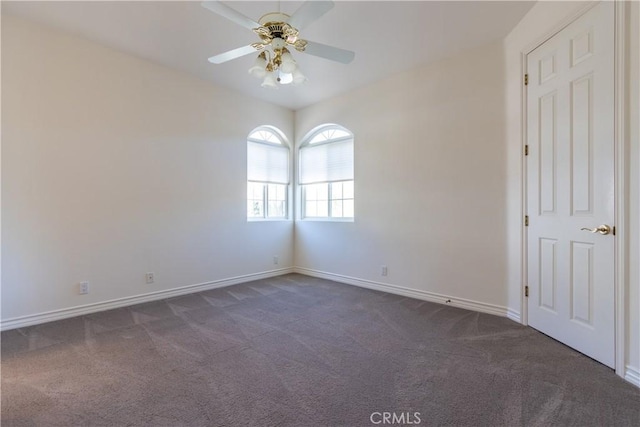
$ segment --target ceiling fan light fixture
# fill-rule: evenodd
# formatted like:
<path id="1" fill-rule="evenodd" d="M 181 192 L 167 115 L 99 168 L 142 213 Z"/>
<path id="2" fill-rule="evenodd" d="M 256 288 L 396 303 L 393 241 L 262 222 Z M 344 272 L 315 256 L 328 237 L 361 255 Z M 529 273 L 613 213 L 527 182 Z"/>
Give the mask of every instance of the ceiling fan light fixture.
<path id="1" fill-rule="evenodd" d="M 277 85 L 276 72 L 268 72 L 264 78 L 263 82 L 262 82 L 261 86 L 267 88 L 277 89 Z"/>
<path id="2" fill-rule="evenodd" d="M 302 73 L 298 67 L 296 67 L 292 74 L 292 81 L 294 85 L 298 85 L 302 84 L 307 81 L 307 77 Z"/>
<path id="3" fill-rule="evenodd" d="M 267 72 L 266 70 L 267 66 L 266 54 L 263 51 L 256 59 L 253 66 L 248 70 L 249 74 L 261 79 L 265 77 Z"/>
<path id="4" fill-rule="evenodd" d="M 285 48 L 280 49 L 276 49 L 273 53 L 268 49 L 263 50 L 256 59 L 253 65 L 248 71 L 252 76 L 263 79 L 262 87 L 271 88 L 277 88 L 278 84 L 283 85 L 293 83 L 295 79 L 294 72 L 298 75 L 297 81 L 303 81 L 307 79 L 299 72 L 297 64 L 290 52 Z"/>
<path id="5" fill-rule="evenodd" d="M 277 81 L 281 84 L 289 84 L 293 82 L 293 74 L 291 73 L 287 73 L 285 72 L 281 69 L 278 73 L 278 77 Z"/>
<path id="6" fill-rule="evenodd" d="M 296 62 L 291 54 L 288 50 L 284 49 L 284 53 L 281 56 L 281 61 L 280 70 L 281 70 L 285 73 L 293 73 L 295 70 L 297 66 Z"/>

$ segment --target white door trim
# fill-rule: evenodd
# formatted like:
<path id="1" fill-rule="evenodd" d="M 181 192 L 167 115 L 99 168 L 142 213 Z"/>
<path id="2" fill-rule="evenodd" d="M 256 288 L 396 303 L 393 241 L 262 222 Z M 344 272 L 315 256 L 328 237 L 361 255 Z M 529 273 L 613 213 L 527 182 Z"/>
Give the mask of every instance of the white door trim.
<path id="1" fill-rule="evenodd" d="M 614 5 L 614 41 L 615 50 L 614 79 L 615 95 L 614 115 L 615 119 L 614 142 L 615 157 L 614 168 L 616 238 L 614 282 L 615 296 L 615 373 L 624 378 L 626 347 L 625 302 L 626 292 L 625 285 L 628 281 L 628 232 L 627 215 L 628 203 L 627 190 L 628 186 L 627 177 L 629 167 L 626 160 L 630 145 L 625 127 L 627 120 L 626 95 L 626 54 L 625 49 L 627 6 L 626 2 L 616 1 Z M 528 280 L 527 230 L 524 224 L 524 217 L 527 213 L 527 169 L 526 158 L 523 154 L 521 166 L 521 207 L 522 211 L 521 284 L 521 323 L 528 326 L 528 305 L 524 290 Z M 590 10 L 600 2 L 591 2 L 571 15 L 562 20 L 547 33 L 535 40 L 521 51 L 521 63 L 522 77 L 527 73 L 527 56 L 535 49 Z M 521 142 L 524 155 L 524 147 L 527 143 L 527 87 L 521 84 Z"/>
<path id="2" fill-rule="evenodd" d="M 628 100 L 626 90 L 627 85 L 626 42 L 627 29 L 626 22 L 628 3 L 616 1 L 614 5 L 614 14 L 615 18 L 614 27 L 615 36 L 614 47 L 614 84 L 615 88 L 614 99 L 614 140 L 615 160 L 614 164 L 615 214 L 617 236 L 615 251 L 615 277 L 614 281 L 615 297 L 615 346 L 616 374 L 624 378 L 626 369 L 626 331 L 625 318 L 626 285 L 629 281 L 628 258 L 628 215 L 629 203 L 627 178 L 629 170 L 628 162 L 630 146 L 629 136 L 625 126 L 628 121 L 628 112 L 626 106 Z"/>

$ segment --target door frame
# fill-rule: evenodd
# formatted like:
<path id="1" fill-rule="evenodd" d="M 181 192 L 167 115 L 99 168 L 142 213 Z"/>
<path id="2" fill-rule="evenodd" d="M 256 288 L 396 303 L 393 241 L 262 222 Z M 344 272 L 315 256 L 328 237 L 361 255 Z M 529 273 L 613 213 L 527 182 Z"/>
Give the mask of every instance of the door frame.
<path id="1" fill-rule="evenodd" d="M 614 286 L 615 346 L 614 351 L 615 371 L 618 376 L 625 377 L 626 333 L 625 316 L 626 284 L 629 278 L 628 261 L 628 211 L 629 207 L 628 182 L 629 165 L 627 160 L 630 147 L 629 135 L 626 129 L 628 110 L 626 105 L 627 65 L 625 40 L 627 35 L 626 20 L 628 12 L 626 2 L 614 1 L 614 189 L 615 197 L 614 210 L 616 234 L 616 240 L 614 244 Z M 527 56 L 537 48 L 601 2 L 593 1 L 561 20 L 548 32 L 527 45 L 521 52 L 521 76 L 527 74 Z M 525 295 L 524 289 L 528 282 L 528 235 L 526 226 L 522 220 L 521 235 L 522 246 L 521 251 L 521 323 L 528 326 L 528 299 Z M 521 84 L 521 145 L 523 154 L 528 141 L 527 133 L 527 86 Z M 522 154 L 521 173 L 521 219 L 527 214 L 527 158 Z"/>

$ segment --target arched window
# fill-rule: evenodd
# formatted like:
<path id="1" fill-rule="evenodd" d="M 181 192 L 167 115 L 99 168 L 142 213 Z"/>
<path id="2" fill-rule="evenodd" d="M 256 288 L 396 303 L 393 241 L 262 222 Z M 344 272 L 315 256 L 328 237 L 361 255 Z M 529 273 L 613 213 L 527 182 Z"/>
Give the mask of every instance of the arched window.
<path id="1" fill-rule="evenodd" d="M 302 208 L 302 218 L 341 218 L 350 219 L 354 218 L 354 140 L 352 132 L 338 125 L 330 124 L 318 127 L 309 133 L 301 146 L 299 154 L 299 182 L 301 186 Z"/>
<path id="2" fill-rule="evenodd" d="M 247 215 L 248 219 L 283 219 L 288 217 L 288 189 L 290 173 L 289 157 L 289 148 L 283 135 L 278 129 L 270 126 L 260 126 L 250 133 L 247 139 Z"/>

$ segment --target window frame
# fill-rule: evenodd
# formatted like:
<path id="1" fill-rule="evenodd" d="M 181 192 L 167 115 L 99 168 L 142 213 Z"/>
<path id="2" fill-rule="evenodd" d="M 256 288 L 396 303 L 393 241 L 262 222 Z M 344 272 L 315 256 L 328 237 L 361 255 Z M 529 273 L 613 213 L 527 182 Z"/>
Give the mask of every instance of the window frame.
<path id="1" fill-rule="evenodd" d="M 300 202 L 299 204 L 300 220 L 305 221 L 328 222 L 355 222 L 355 178 L 348 180 L 322 181 L 303 184 L 301 182 L 302 171 L 300 167 L 302 163 L 301 161 L 302 151 L 308 148 L 329 144 L 350 141 L 354 144 L 354 136 L 351 131 L 337 124 L 326 124 L 317 127 L 307 134 L 299 148 L 297 157 L 298 163 L 298 168 L 297 179 L 300 190 Z M 349 182 L 353 183 L 353 197 L 349 199 L 341 198 L 336 200 L 353 200 L 354 206 L 354 214 L 350 217 L 338 217 L 332 216 L 332 187 L 332 183 L 344 183 Z M 327 183 L 327 216 L 308 216 L 306 210 L 307 201 L 306 194 L 308 186 Z M 347 133 L 347 136 L 341 136 L 337 138 L 313 143 L 311 141 L 322 133 L 334 129 L 339 130 Z"/>
<path id="2" fill-rule="evenodd" d="M 291 220 L 291 196 L 290 198 L 292 165 L 291 158 L 291 149 L 283 133 L 278 129 L 272 126 L 267 125 L 263 125 L 252 130 L 247 137 L 247 154 L 249 150 L 249 143 L 261 144 L 270 147 L 287 149 L 287 173 L 288 181 L 286 184 L 275 182 L 265 181 L 249 180 L 249 171 L 248 158 L 247 161 L 246 188 L 245 202 L 246 206 L 245 214 L 248 222 L 277 221 L 287 221 Z M 284 216 L 269 216 L 269 185 L 279 185 L 284 187 Z M 260 184 L 263 186 L 262 193 L 262 208 L 263 216 L 249 216 L 249 208 L 248 204 L 250 200 L 255 200 L 249 198 L 249 184 Z M 258 132 L 267 132 L 275 136 L 279 143 L 251 137 Z"/>

